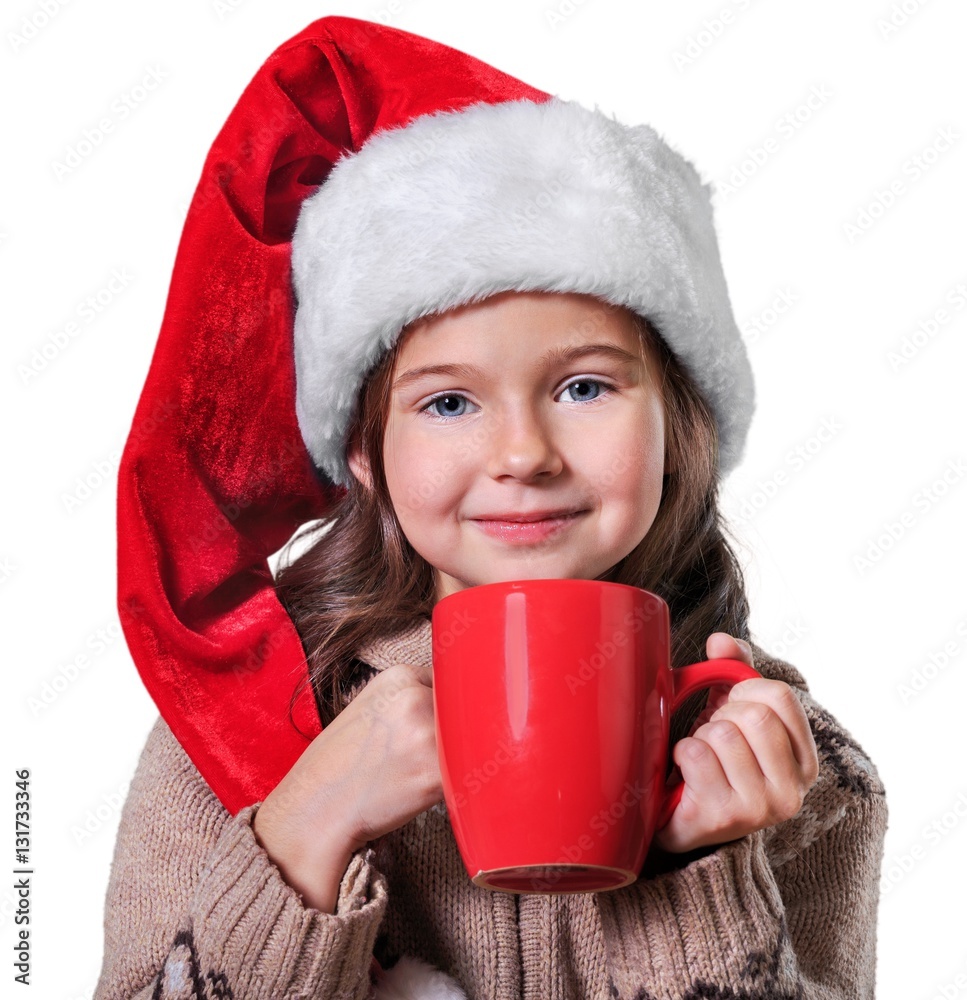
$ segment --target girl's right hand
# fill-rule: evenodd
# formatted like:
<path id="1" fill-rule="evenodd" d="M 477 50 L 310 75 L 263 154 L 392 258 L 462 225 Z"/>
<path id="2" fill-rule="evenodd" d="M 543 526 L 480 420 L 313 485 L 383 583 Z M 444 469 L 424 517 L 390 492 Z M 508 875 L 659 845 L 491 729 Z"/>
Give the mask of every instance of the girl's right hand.
<path id="1" fill-rule="evenodd" d="M 353 853 L 369 842 L 401 826 L 444 798 L 436 746 L 431 668 L 399 663 L 384 670 L 370 680 L 342 712 L 315 738 L 278 785 L 257 808 L 253 827 L 257 838 L 289 884 L 302 894 L 306 903 L 326 912 L 334 912 L 340 882 Z"/>

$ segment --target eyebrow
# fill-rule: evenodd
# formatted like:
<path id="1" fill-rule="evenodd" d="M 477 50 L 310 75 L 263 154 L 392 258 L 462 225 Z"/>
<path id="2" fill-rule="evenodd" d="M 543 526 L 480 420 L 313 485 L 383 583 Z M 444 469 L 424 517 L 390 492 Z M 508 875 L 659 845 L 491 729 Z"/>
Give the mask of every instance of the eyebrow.
<path id="1" fill-rule="evenodd" d="M 536 364 L 540 367 L 545 367 L 551 364 L 561 364 L 570 363 L 592 355 L 600 355 L 625 364 L 632 363 L 641 363 L 641 358 L 613 344 L 600 343 L 554 348 L 543 354 Z M 439 375 L 469 380 L 480 375 L 480 370 L 474 366 L 465 364 L 439 364 L 420 367 L 404 373 L 394 380 L 393 390 L 401 390 L 425 377 Z"/>

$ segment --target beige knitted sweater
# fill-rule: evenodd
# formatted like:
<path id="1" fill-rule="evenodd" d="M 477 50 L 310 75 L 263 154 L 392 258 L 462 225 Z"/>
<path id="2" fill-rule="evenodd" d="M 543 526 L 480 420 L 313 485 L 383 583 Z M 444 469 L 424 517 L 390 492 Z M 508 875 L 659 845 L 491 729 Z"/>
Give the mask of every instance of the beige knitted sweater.
<path id="1" fill-rule="evenodd" d="M 150 734 L 124 807 L 106 899 L 104 962 L 95 998 L 281 1000 L 292 998 L 364 998 L 371 995 L 370 967 L 373 955 L 388 969 L 402 956 L 417 958 L 450 975 L 471 1000 L 780 1000 L 856 1000 L 873 996 L 878 886 L 887 814 L 883 787 L 872 763 L 846 730 L 811 698 L 798 672 L 754 647 L 756 669 L 793 685 L 806 708 L 819 751 L 821 774 L 797 817 L 767 830 L 694 855 L 650 855 L 639 880 L 621 890 L 597 894 L 515 895 L 476 888 L 464 870 L 443 803 L 354 855 L 341 883 L 336 912 L 328 915 L 304 906 L 257 843 L 251 829 L 257 803 L 232 816 L 225 810 L 160 718 Z M 398 661 L 430 663 L 430 623 L 423 620 L 410 631 L 366 646 L 358 656 L 378 670 Z M 427 985 L 392 996 L 454 996 Z"/>

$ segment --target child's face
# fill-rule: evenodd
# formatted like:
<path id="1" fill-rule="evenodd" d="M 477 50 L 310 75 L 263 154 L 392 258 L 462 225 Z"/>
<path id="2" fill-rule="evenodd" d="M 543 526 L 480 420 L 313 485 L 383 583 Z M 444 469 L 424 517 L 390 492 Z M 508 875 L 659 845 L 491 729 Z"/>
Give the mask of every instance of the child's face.
<path id="1" fill-rule="evenodd" d="M 392 376 L 390 406 L 384 440 L 385 479 L 401 528 L 414 549 L 434 567 L 437 599 L 470 586 L 526 578 L 597 578 L 634 549 L 648 531 L 659 507 L 664 469 L 664 417 L 655 362 L 641 340 L 630 313 L 585 295 L 510 292 L 418 322 L 407 328 Z M 581 511 L 576 516 L 521 528 L 498 522 L 500 518 L 548 511 Z M 607 344 L 630 355 L 627 361 L 598 352 L 566 361 L 554 353 L 592 344 Z M 357 451 L 348 456 L 352 471 L 368 486 L 371 481 Z M 429 366 L 458 366 L 460 371 L 410 377 L 417 369 Z"/>

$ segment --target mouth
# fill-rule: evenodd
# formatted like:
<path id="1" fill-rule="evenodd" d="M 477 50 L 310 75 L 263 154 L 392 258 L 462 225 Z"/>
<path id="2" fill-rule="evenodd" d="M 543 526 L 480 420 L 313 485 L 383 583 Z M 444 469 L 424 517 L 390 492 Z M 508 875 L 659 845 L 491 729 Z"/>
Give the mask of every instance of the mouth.
<path id="1" fill-rule="evenodd" d="M 513 544 L 530 544 L 547 539 L 565 531 L 583 516 L 587 511 L 553 513 L 524 515 L 516 514 L 502 514 L 472 519 L 486 535 Z"/>

